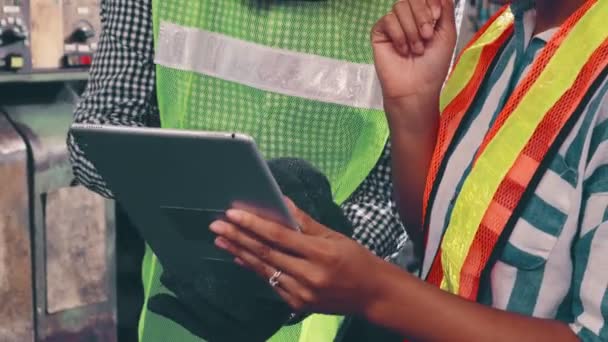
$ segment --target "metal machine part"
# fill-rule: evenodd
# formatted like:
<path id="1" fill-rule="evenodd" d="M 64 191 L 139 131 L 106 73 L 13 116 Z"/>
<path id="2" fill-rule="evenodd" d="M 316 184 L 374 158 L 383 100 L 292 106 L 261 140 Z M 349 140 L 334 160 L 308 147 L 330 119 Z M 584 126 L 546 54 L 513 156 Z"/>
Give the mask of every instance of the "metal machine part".
<path id="1" fill-rule="evenodd" d="M 34 320 L 32 286 L 31 239 L 29 229 L 28 181 L 27 164 L 27 152 L 26 145 L 22 138 L 10 123 L 7 117 L 0 112 L 0 262 L 0 316 L 0 341 L 17 341 L 30 342 L 34 340 Z"/>
<path id="2" fill-rule="evenodd" d="M 101 26 L 99 13 L 100 5 L 99 0 L 63 0 L 63 6 L 64 40 L 64 50 L 63 67 L 71 68 L 88 67 L 92 61 L 92 56 L 97 47 Z"/>
<path id="3" fill-rule="evenodd" d="M 116 341 L 115 239 L 114 204 L 81 187 L 72 186 L 73 177 L 69 163 L 65 140 L 72 118 L 72 109 L 77 94 L 65 83 L 47 83 L 31 85 L 15 84 L 0 93 L 0 103 L 27 146 L 28 188 L 30 226 L 25 230 L 33 246 L 30 258 L 23 258 L 32 269 L 29 287 L 23 287 L 33 298 L 28 307 L 33 318 L 33 339 L 2 338 L 2 319 L 0 316 L 0 342 L 41 341 L 47 342 L 62 341 Z M 30 93 L 26 101 L 16 94 Z M 0 216 L 0 225 L 6 220 Z"/>
<path id="4" fill-rule="evenodd" d="M 97 48 L 98 37 L 101 30 L 99 0 L 30 0 L 32 23 L 32 52 L 33 66 L 35 70 L 78 69 L 86 69 L 91 65 L 94 52 Z"/>
<path id="5" fill-rule="evenodd" d="M 29 22 L 29 8 L 26 1 L 18 0 L 0 0 L 0 77 L 4 73 L 26 72 L 30 70 L 31 66 L 29 47 L 30 43 Z"/>
<path id="6" fill-rule="evenodd" d="M 73 179 L 65 141 L 77 98 L 88 76 L 87 72 L 100 29 L 98 0 L 0 0 L 0 342 L 16 342 L 117 341 L 114 204 L 81 187 L 72 186 Z"/>

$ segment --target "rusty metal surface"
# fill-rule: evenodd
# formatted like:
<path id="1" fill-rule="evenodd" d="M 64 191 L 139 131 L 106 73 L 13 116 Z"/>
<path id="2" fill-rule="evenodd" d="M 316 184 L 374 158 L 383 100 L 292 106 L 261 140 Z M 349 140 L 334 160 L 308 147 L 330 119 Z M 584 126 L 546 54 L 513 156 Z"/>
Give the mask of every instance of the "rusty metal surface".
<path id="1" fill-rule="evenodd" d="M 104 199 L 82 187 L 66 187 L 48 193 L 46 197 L 45 219 L 46 233 L 46 272 L 47 294 L 47 313 L 53 313 L 86 305 L 103 302 L 108 299 L 108 286 L 106 258 L 106 228 L 105 205 Z"/>
<path id="2" fill-rule="evenodd" d="M 37 326 L 38 334 L 38 341 L 51 342 L 78 342 L 82 341 L 93 342 L 117 342 L 117 329 L 115 275 L 115 250 L 114 246 L 115 236 L 115 227 L 113 202 L 104 200 L 105 204 L 104 220 L 105 228 L 104 242 L 105 250 L 105 276 L 91 274 L 89 279 L 99 279 L 103 278 L 107 287 L 105 292 L 107 299 L 101 302 L 80 306 L 52 313 L 39 307 Z M 37 285 L 37 298 L 47 298 L 45 288 Z M 102 214 L 96 210 L 102 205 L 97 200 L 93 200 L 95 209 L 93 216 Z M 92 289 L 101 285 L 101 280 L 99 282 L 93 281 Z M 49 204 L 49 194 L 45 200 L 41 202 L 39 208 L 45 203 Z M 40 267 L 36 267 L 36 277 L 41 276 Z M 87 302 L 93 301 L 94 297 L 85 296 Z M 101 260 L 97 259 L 93 264 L 102 264 Z M 99 250 L 96 255 L 103 254 Z M 75 250 L 81 249 L 78 245 Z M 81 253 L 77 252 L 73 254 L 79 255 Z M 81 268 L 86 263 L 81 263 Z"/>
<path id="3" fill-rule="evenodd" d="M 27 164 L 27 153 L 25 144 L 4 116 L 0 113 L 0 304 L 0 342 L 25 342 L 34 340 L 34 336 L 31 256 L 28 211 Z"/>
<path id="4" fill-rule="evenodd" d="M 117 342 L 116 329 L 116 317 L 111 311 L 109 305 L 98 305 L 67 311 L 53 315 L 47 317 L 43 330 L 39 332 L 38 342 Z"/>
<path id="5" fill-rule="evenodd" d="M 85 298 L 84 302 L 93 302 L 97 295 L 93 295 L 97 289 L 101 288 L 102 277 L 106 288 L 106 300 L 96 303 L 89 304 L 52 313 L 40 305 L 38 309 L 37 334 L 38 341 L 51 342 L 78 342 L 82 341 L 93 342 L 117 342 L 117 329 L 115 275 L 115 227 L 113 202 L 104 200 L 105 204 L 104 220 L 105 228 L 104 242 L 105 274 L 89 274 L 89 280 L 100 280 L 91 282 L 91 286 L 84 292 L 88 294 L 80 298 Z M 47 288 L 39 285 L 44 282 L 39 279 L 36 290 L 38 301 L 48 298 Z M 35 217 L 41 217 L 41 208 L 45 202 L 49 204 L 49 195 L 45 195 L 46 199 L 40 201 Z M 102 214 L 97 211 L 102 205 L 93 199 L 95 210 L 93 216 Z M 44 273 L 40 271 L 42 267 L 36 266 L 36 278 L 42 277 Z M 76 256 L 80 255 L 81 246 L 79 244 L 73 251 Z M 74 274 L 73 285 L 77 285 L 77 279 L 83 275 Z M 103 264 L 102 260 L 98 259 L 91 264 Z M 88 263 L 81 262 L 79 267 L 83 267 Z M 36 240 L 43 241 L 39 233 Z M 95 254 L 102 254 L 100 249 Z M 97 266 L 92 266 L 101 272 Z M 57 300 L 50 297 L 51 301 Z M 42 259 L 36 261 L 42 263 Z M 78 229 L 82 229 L 81 225 Z"/>
<path id="6" fill-rule="evenodd" d="M 39 188 L 44 187 L 48 188 L 59 187 L 66 181 L 65 177 L 71 177 L 71 171 L 66 146 L 66 138 L 72 119 L 73 104 L 69 102 L 58 102 L 50 106 L 45 103 L 31 103 L 26 105 L 6 106 L 5 108 L 19 129 L 26 137 L 31 147 L 34 160 L 34 164 L 36 172 L 41 172 L 61 169 L 60 173 L 48 180 L 54 184 L 39 183 L 35 185 Z M 64 177 L 57 177 L 60 175 L 64 175 Z"/>
<path id="7" fill-rule="evenodd" d="M 38 98 L 25 104 L 14 103 L 3 106 L 13 120 L 21 134 L 26 137 L 33 160 L 30 166 L 32 173 L 31 181 L 33 258 L 34 300 L 36 341 L 116 341 L 116 306 L 114 241 L 115 237 L 113 204 L 97 197 L 90 198 L 78 189 L 67 189 L 73 179 L 65 142 L 67 133 L 72 117 L 73 101 L 60 91 L 52 93 L 40 93 Z"/>

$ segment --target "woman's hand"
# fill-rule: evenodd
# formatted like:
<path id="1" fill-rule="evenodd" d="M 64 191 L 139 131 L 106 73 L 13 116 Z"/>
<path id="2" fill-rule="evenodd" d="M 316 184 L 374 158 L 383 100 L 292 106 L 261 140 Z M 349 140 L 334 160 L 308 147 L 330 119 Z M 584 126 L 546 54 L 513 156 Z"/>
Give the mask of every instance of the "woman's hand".
<path id="1" fill-rule="evenodd" d="M 454 9 L 454 0 L 400 0 L 393 6 L 393 10 L 377 22 L 372 31 L 371 37 L 374 53 L 377 72 L 382 85 L 385 101 L 389 102 L 403 98 L 422 96 L 431 96 L 438 102 L 440 90 L 447 76 L 456 41 L 456 33 Z"/>
<path id="2" fill-rule="evenodd" d="M 392 11 L 378 21 L 372 31 L 371 37 L 374 53 L 376 70 L 383 90 L 384 106 L 391 133 L 392 174 L 398 208 L 410 236 L 420 250 L 423 238 L 421 226 L 422 220 L 422 201 L 429 167 L 436 140 L 439 123 L 440 93 L 448 72 L 456 41 L 456 33 L 454 7 L 454 0 L 400 0 L 394 6 Z"/>
<path id="3" fill-rule="evenodd" d="M 372 254 L 353 240 L 329 229 L 316 222 L 288 201 L 292 213 L 299 224 L 302 232 L 263 219 L 245 211 L 231 210 L 227 212 L 227 221 L 216 221 L 209 228 L 217 234 L 216 245 L 234 255 L 236 262 L 253 270 L 265 279 L 269 279 L 278 271 L 282 271 L 275 289 L 288 304 L 297 312 L 312 312 L 332 314 L 362 314 L 378 294 L 373 273 L 382 271 L 380 265 L 387 263 Z"/>
<path id="4" fill-rule="evenodd" d="M 405 336 L 412 340 L 435 341 L 577 341 L 576 337 L 566 324 L 556 321 L 528 317 L 495 309 L 460 298 L 423 281 L 376 257 L 352 240 L 328 229 L 317 223 L 290 203 L 290 209 L 302 229 L 302 233 L 240 210 L 227 211 L 228 220 L 212 222 L 211 230 L 220 236 L 216 240 L 216 245 L 234 255 L 238 263 L 253 270 L 266 280 L 270 279 L 278 271 L 282 272 L 274 288 L 297 313 L 353 314 Z"/>

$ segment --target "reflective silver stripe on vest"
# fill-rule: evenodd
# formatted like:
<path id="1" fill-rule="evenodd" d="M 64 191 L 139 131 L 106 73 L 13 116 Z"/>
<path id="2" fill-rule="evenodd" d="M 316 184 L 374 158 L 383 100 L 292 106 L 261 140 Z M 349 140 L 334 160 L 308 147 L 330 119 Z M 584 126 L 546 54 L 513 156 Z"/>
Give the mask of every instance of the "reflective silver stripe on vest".
<path id="1" fill-rule="evenodd" d="M 165 67 L 198 73 L 276 93 L 329 103 L 367 109 L 383 109 L 381 89 L 373 65 L 352 63 L 345 61 L 269 47 L 237 39 L 220 34 L 193 28 L 185 27 L 166 22 L 162 22 L 160 27 L 155 59 L 155 63 Z"/>

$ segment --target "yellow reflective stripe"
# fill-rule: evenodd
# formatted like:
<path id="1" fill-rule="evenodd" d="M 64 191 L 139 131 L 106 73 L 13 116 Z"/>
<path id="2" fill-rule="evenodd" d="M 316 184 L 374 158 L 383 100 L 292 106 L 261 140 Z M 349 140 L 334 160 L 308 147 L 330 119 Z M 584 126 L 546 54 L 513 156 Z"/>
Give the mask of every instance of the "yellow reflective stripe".
<path id="1" fill-rule="evenodd" d="M 488 145 L 463 185 L 463 189 L 457 199 L 451 219 L 442 244 L 442 264 L 445 275 L 440 288 L 455 294 L 459 292 L 461 270 L 482 219 L 499 185 L 530 138 L 544 116 L 575 81 L 580 71 L 593 53 L 608 37 L 608 32 L 605 28 L 605 13 L 608 13 L 608 1 L 598 1 L 576 25 L 565 39 L 537 81 L 532 87 L 495 137 Z"/>
<path id="2" fill-rule="evenodd" d="M 343 319 L 343 316 L 333 316 L 316 314 L 318 315 L 312 315 L 302 322 L 302 328 L 299 340 L 299 342 L 310 342 L 329 341 L 333 341 Z"/>
<path id="3" fill-rule="evenodd" d="M 440 107 L 441 113 L 466 86 L 472 78 L 475 72 L 481 56 L 484 47 L 498 39 L 502 34 L 510 25 L 514 19 L 513 15 L 508 8 L 482 35 L 474 44 L 464 51 L 458 63 L 446 84 L 441 94 Z"/>
<path id="4" fill-rule="evenodd" d="M 442 113 L 445 109 L 464 88 L 469 82 L 473 76 L 480 59 L 483 48 L 479 48 L 472 50 L 466 50 L 463 54 L 460 61 L 446 84 L 441 94 L 440 105 L 440 110 Z"/>

